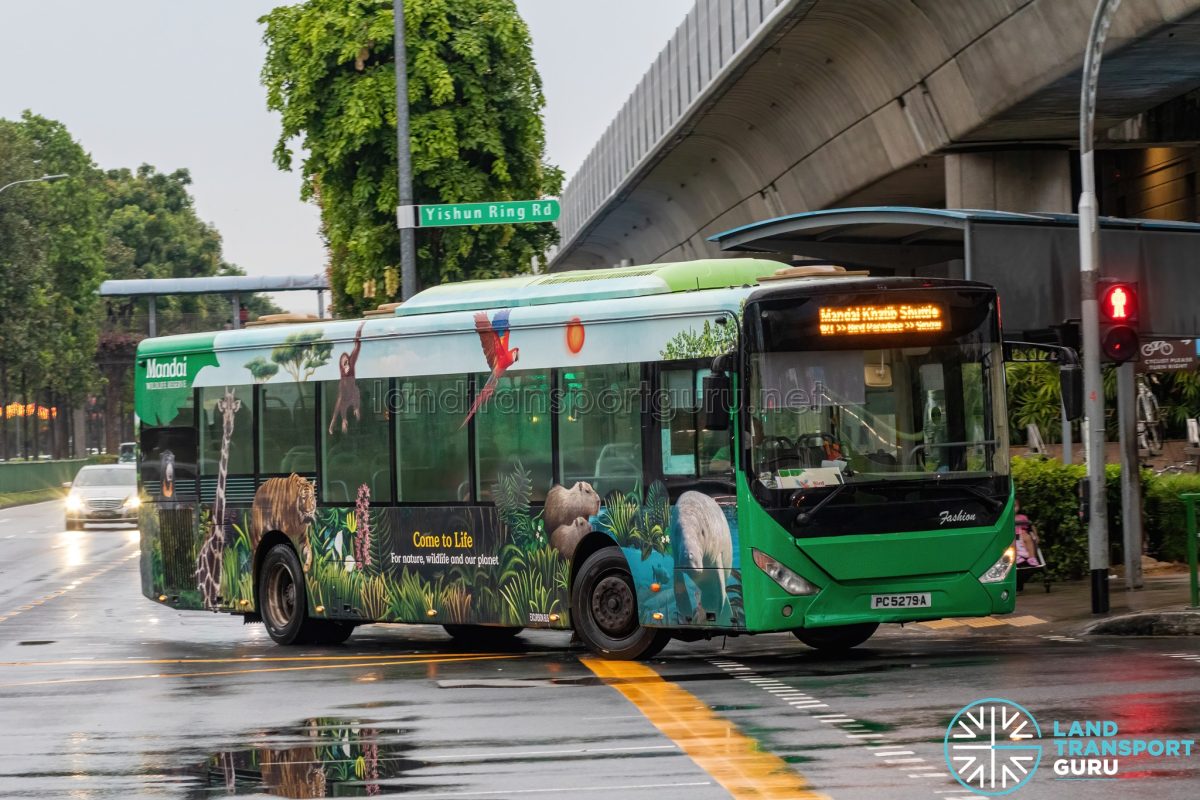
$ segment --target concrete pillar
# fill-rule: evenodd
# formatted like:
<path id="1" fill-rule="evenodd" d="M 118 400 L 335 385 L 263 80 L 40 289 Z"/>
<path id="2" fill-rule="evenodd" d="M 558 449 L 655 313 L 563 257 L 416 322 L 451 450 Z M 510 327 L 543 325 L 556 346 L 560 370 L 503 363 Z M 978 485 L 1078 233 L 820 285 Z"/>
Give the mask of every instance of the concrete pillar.
<path id="1" fill-rule="evenodd" d="M 1071 213 L 1075 207 L 1071 193 L 1070 153 L 1065 150 L 999 150 L 984 152 L 952 153 L 945 156 L 946 207 L 1023 212 L 1048 212 Z"/>

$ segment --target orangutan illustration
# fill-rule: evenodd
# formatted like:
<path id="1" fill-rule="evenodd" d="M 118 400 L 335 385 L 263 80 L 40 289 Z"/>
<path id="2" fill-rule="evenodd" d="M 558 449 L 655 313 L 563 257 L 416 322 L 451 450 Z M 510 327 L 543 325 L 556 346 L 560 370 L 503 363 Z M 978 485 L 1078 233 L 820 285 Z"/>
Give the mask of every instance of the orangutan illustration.
<path id="1" fill-rule="evenodd" d="M 356 421 L 361 421 L 361 398 L 355 375 L 356 364 L 360 353 L 362 342 L 362 332 L 366 322 L 364 321 L 357 330 L 353 349 L 348 353 L 343 353 L 339 360 L 339 369 L 338 396 L 330 420 L 328 431 L 329 435 L 333 435 L 338 417 L 341 416 L 341 432 L 347 433 L 349 425 L 349 416 L 352 411 Z"/>

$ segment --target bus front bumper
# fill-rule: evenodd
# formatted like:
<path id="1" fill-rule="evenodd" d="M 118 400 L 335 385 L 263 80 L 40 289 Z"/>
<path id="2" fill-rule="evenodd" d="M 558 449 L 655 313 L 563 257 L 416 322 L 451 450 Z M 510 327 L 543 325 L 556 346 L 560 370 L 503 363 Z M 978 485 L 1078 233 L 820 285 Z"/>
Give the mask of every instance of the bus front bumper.
<path id="1" fill-rule="evenodd" d="M 760 619 L 774 620 L 780 630 L 863 623 L 901 623 L 926 621 L 951 617 L 980 617 L 1013 612 L 1016 601 L 1015 570 L 1001 582 L 984 584 L 975 575 L 960 573 L 951 575 L 909 576 L 892 580 L 855 581 L 827 584 L 811 597 L 789 597 L 776 595 L 765 600 Z"/>

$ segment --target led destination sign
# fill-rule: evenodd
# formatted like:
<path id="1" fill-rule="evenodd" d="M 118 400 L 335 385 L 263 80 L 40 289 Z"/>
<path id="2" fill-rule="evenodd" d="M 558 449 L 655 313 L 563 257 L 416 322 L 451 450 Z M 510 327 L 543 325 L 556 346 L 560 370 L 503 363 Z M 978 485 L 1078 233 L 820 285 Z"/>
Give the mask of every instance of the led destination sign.
<path id="1" fill-rule="evenodd" d="M 821 336 L 842 336 L 939 332 L 945 330 L 945 315 L 943 306 L 926 302 L 925 304 L 896 304 L 825 307 L 819 307 L 819 328 Z"/>

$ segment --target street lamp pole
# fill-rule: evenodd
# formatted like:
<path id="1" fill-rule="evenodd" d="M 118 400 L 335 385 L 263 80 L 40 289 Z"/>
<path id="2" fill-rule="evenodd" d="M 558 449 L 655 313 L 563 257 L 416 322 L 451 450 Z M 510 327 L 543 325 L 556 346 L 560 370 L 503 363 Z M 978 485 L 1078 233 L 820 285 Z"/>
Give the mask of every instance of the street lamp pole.
<path id="1" fill-rule="evenodd" d="M 401 279 L 402 301 L 410 298 L 417 292 L 417 278 L 413 205 L 411 150 L 409 131 L 409 115 L 404 10 L 404 0 L 393 0 L 394 16 L 394 38 L 397 115 L 398 197 L 398 221 L 401 249 Z"/>
<path id="2" fill-rule="evenodd" d="M 1108 542 L 1105 477 L 1105 436 L 1103 388 L 1101 375 L 1098 309 L 1096 290 L 1100 261 L 1098 214 L 1095 192 L 1094 145 L 1095 100 L 1104 42 L 1120 0 L 1099 0 L 1093 19 L 1085 52 L 1080 101 L 1080 140 L 1081 192 L 1078 204 L 1081 283 L 1081 326 L 1085 403 L 1085 435 L 1087 458 L 1087 485 L 1090 513 L 1088 524 L 1088 543 L 1091 589 L 1092 612 L 1099 614 L 1109 611 L 1108 574 Z"/>
<path id="3" fill-rule="evenodd" d="M 13 181 L 3 186 L 0 186 L 0 193 L 14 186 L 33 183 L 44 182 L 50 182 L 69 177 L 67 174 L 57 174 L 53 175 L 44 175 L 38 178 L 24 179 Z"/>

